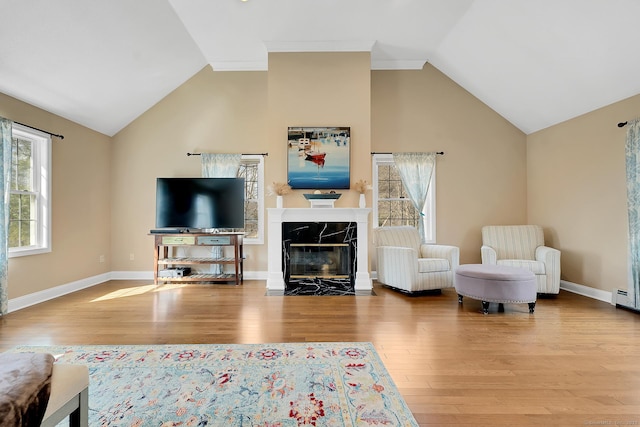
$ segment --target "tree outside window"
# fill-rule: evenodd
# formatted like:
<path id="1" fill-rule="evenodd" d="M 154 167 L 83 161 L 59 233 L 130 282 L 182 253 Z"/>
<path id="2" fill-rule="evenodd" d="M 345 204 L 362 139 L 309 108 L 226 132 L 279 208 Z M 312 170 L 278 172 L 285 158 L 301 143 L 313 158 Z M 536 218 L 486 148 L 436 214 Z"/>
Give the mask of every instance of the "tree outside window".
<path id="1" fill-rule="evenodd" d="M 9 201 L 10 209 L 8 244 L 10 257 L 46 252 L 50 251 L 50 229 L 49 225 L 50 199 L 50 136 L 20 125 L 14 124 L 12 129 L 11 176 Z"/>
<path id="2" fill-rule="evenodd" d="M 244 211 L 245 217 L 245 243 L 262 243 L 263 241 L 263 187 L 263 155 L 243 155 L 239 170 L 237 176 L 245 179 L 245 207 Z"/>

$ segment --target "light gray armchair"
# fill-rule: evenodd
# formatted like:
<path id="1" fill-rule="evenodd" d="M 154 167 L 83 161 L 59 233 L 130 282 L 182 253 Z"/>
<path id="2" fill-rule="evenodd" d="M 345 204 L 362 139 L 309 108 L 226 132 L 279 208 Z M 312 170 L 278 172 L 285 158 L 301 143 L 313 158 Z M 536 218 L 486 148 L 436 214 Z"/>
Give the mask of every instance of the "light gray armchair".
<path id="1" fill-rule="evenodd" d="M 486 226 L 482 228 L 482 236 L 483 244 L 481 248 L 482 264 L 493 264 L 524 268 L 533 272 L 536 276 L 538 294 L 558 294 L 560 283 L 560 251 L 544 245 L 544 236 L 542 227 L 535 225 L 512 225 L 510 226 Z"/>
<path id="2" fill-rule="evenodd" d="M 383 227 L 374 229 L 374 243 L 376 247 L 377 263 L 377 281 L 384 285 L 406 293 L 414 293 L 454 287 L 454 273 L 459 264 L 459 248 L 454 246 L 427 244 L 422 244 L 417 229 L 410 226 L 395 226 L 393 227 Z"/>

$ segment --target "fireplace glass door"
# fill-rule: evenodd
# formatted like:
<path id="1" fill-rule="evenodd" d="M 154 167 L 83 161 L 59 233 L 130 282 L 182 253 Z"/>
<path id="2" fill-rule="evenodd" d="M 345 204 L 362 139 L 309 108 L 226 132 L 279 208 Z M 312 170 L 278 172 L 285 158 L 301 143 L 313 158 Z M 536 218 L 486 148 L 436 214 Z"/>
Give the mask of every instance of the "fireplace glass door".
<path id="1" fill-rule="evenodd" d="M 327 244 L 292 243 L 289 247 L 290 271 L 290 279 L 318 278 L 337 279 L 349 279 L 351 266 L 350 259 L 350 247 L 348 243 L 338 244 L 325 243 Z"/>

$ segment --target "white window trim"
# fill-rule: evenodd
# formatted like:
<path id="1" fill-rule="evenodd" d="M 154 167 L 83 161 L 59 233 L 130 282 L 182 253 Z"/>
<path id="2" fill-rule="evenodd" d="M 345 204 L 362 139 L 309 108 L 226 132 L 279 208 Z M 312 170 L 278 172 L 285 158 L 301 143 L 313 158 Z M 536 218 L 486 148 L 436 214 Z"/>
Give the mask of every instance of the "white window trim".
<path id="1" fill-rule="evenodd" d="M 426 201 L 422 211 L 424 214 L 423 221 L 426 237 L 426 243 L 436 244 L 436 169 L 434 164 L 431 181 L 428 192 Z M 378 223 L 378 166 L 386 164 L 394 164 L 393 154 L 373 154 L 372 159 L 373 187 L 373 204 L 372 208 L 373 220 L 373 228 L 379 228 Z"/>
<path id="2" fill-rule="evenodd" d="M 248 161 L 257 162 L 258 166 L 258 186 L 257 190 L 258 206 L 258 232 L 256 238 L 244 238 L 242 243 L 249 245 L 255 245 L 264 244 L 264 233 L 265 235 L 264 226 L 264 155 L 250 155 L 242 155 L 241 159 L 244 161 Z"/>
<path id="3" fill-rule="evenodd" d="M 38 194 L 38 203 L 36 237 L 37 244 L 27 247 L 13 248 L 9 248 L 8 257 L 10 258 L 47 253 L 51 252 L 51 139 L 51 135 L 14 123 L 12 124 L 12 135 L 32 140 L 37 140 L 36 154 L 33 159 L 33 167 L 34 171 L 39 172 L 39 176 L 34 176 L 34 184 L 39 189 Z"/>

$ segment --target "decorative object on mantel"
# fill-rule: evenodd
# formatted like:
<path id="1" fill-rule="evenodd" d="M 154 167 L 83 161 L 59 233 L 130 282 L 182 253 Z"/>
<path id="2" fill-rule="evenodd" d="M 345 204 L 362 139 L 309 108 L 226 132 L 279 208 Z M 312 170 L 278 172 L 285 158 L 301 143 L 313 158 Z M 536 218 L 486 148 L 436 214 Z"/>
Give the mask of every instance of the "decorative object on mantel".
<path id="1" fill-rule="evenodd" d="M 359 201 L 359 206 L 360 208 L 364 208 L 366 207 L 365 192 L 372 189 L 372 186 L 365 180 L 360 179 L 354 184 L 354 188 L 359 194 L 360 192 Z"/>
<path id="2" fill-rule="evenodd" d="M 318 190 L 313 193 L 305 193 L 304 195 L 305 199 L 309 200 L 311 208 L 333 208 L 335 202 L 341 195 L 341 193 L 335 193 L 335 190 L 328 193 L 322 193 Z"/>
<path id="3" fill-rule="evenodd" d="M 276 208 L 283 208 L 283 196 L 287 194 L 291 193 L 292 190 L 290 186 L 286 183 L 273 182 L 272 184 L 268 186 L 268 195 L 276 195 Z"/>

